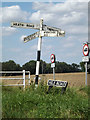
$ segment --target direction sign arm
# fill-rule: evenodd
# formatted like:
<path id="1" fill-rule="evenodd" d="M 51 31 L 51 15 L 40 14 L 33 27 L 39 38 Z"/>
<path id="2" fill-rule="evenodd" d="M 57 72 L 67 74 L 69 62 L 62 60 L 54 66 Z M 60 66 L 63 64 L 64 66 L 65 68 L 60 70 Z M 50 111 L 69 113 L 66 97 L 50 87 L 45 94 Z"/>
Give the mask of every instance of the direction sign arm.
<path id="1" fill-rule="evenodd" d="M 65 34 L 65 31 L 63 31 L 59 28 L 53 27 L 48 26 L 44 24 L 43 26 L 43 30 L 46 31 L 57 31 L 62 33 L 60 34 Z"/>
<path id="2" fill-rule="evenodd" d="M 65 36 L 65 32 L 63 31 L 41 31 L 41 36 L 44 37 L 61 37 Z"/>
<path id="3" fill-rule="evenodd" d="M 37 37 L 39 37 L 40 32 L 39 31 L 37 32 L 32 34 L 24 38 L 24 41 L 25 43 L 34 39 Z"/>
<path id="4" fill-rule="evenodd" d="M 44 36 L 49 37 L 64 37 L 65 35 L 65 31 L 63 31 L 60 29 L 55 27 L 51 27 L 44 24 L 43 26 L 42 33 L 43 38 Z"/>
<path id="5" fill-rule="evenodd" d="M 40 25 L 38 24 L 27 23 L 19 22 L 11 22 L 11 27 L 22 28 L 35 29 L 40 30 Z"/>
<path id="6" fill-rule="evenodd" d="M 58 31 L 58 37 L 64 37 L 65 35 L 65 31 Z"/>
<path id="7" fill-rule="evenodd" d="M 50 31 L 61 31 L 61 29 L 60 28 L 52 27 L 48 26 L 44 24 L 43 26 L 43 30 Z"/>

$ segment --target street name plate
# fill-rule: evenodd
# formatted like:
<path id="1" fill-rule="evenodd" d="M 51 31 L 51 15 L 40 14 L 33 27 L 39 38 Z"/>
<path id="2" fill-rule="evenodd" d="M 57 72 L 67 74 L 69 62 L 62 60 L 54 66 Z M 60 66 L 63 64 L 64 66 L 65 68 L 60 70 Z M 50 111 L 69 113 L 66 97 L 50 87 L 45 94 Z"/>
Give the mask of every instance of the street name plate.
<path id="1" fill-rule="evenodd" d="M 11 24 L 11 28 L 12 27 L 25 28 L 33 29 L 37 29 L 40 30 L 40 25 L 38 24 L 26 23 L 16 22 L 12 22 Z"/>
<path id="2" fill-rule="evenodd" d="M 50 86 L 62 87 L 66 87 L 66 86 L 68 82 L 66 81 L 54 80 L 48 80 L 48 81 L 47 85 Z"/>
<path id="3" fill-rule="evenodd" d="M 82 58 L 82 62 L 89 62 L 89 56 L 83 56 Z"/>

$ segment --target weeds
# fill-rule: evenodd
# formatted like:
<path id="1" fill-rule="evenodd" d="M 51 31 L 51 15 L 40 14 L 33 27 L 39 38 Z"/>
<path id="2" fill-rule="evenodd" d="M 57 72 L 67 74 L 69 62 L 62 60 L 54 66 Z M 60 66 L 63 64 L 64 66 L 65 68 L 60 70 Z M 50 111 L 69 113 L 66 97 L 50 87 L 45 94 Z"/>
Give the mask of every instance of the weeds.
<path id="1" fill-rule="evenodd" d="M 16 88 L 4 87 L 2 91 L 2 104 L 3 118 L 81 118 L 88 119 L 88 97 L 85 98 L 82 94 L 78 94 L 77 90 L 76 89 L 68 88 L 64 94 L 61 94 L 61 88 L 57 88 L 53 87 L 47 95 L 48 88 L 49 87 L 41 82 L 37 89 L 35 89 L 35 85 L 33 84 L 24 91 L 22 89 Z M 82 91 L 88 94 L 88 90 L 87 92 L 88 87 L 84 87 L 86 88 L 80 88 L 78 91 L 80 92 Z"/>

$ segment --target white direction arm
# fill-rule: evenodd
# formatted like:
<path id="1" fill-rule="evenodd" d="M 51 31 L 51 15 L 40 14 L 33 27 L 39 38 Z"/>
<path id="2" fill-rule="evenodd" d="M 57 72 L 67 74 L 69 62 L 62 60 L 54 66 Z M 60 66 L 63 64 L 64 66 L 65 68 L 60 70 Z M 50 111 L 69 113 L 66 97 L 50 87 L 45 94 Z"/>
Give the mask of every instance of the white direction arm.
<path id="1" fill-rule="evenodd" d="M 38 24 L 27 23 L 17 22 L 12 22 L 11 25 L 11 27 L 23 28 L 34 29 L 40 30 L 40 25 Z"/>
<path id="2" fill-rule="evenodd" d="M 39 31 L 35 33 L 28 36 L 24 38 L 24 41 L 25 43 L 34 39 L 37 37 L 39 37 L 40 32 Z"/>

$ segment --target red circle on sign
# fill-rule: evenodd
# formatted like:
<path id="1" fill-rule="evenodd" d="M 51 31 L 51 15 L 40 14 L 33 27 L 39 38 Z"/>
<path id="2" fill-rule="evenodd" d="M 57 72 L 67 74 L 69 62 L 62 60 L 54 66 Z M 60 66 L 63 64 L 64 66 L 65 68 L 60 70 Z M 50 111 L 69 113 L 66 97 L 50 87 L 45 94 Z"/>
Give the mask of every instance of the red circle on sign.
<path id="1" fill-rule="evenodd" d="M 55 55 L 53 54 L 51 54 L 50 59 L 53 64 L 55 61 Z"/>
<path id="2" fill-rule="evenodd" d="M 87 56 L 89 53 L 89 48 L 87 44 L 86 43 L 83 47 L 83 52 L 84 56 Z"/>

